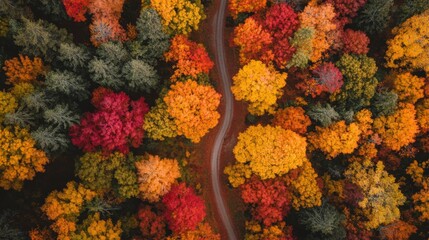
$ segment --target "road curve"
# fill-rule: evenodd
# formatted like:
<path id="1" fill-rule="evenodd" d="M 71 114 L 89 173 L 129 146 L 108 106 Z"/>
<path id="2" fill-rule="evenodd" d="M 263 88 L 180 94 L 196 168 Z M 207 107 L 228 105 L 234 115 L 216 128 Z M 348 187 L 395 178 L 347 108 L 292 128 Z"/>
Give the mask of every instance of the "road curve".
<path id="1" fill-rule="evenodd" d="M 225 16 L 227 0 L 221 0 L 220 5 L 213 21 L 213 35 L 215 38 L 215 49 L 216 47 L 215 57 L 216 65 L 221 79 L 221 83 L 223 90 L 223 96 L 225 103 L 225 111 L 223 114 L 223 120 L 215 139 L 212 151 L 210 167 L 211 169 L 211 181 L 216 203 L 218 214 L 226 231 L 229 240 L 238 240 L 234 231 L 233 224 L 226 208 L 226 205 L 221 193 L 221 186 L 225 184 L 220 181 L 220 176 L 223 172 L 220 168 L 220 157 L 225 136 L 231 125 L 234 108 L 233 107 L 233 98 L 230 90 L 231 84 L 229 75 L 227 70 L 225 58 L 224 37 Z"/>

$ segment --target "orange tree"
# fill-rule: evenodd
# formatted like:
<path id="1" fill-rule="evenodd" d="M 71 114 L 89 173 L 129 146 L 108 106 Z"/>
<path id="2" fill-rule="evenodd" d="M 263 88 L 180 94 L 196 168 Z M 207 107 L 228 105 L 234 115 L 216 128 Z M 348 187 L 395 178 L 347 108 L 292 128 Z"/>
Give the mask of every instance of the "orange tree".
<path id="1" fill-rule="evenodd" d="M 243 13 L 249 13 L 256 12 L 260 10 L 264 9 L 267 3 L 267 0 L 232 0 L 227 2 L 229 2 L 228 8 L 231 14 L 234 19 L 238 17 L 238 14 Z"/>
<path id="2" fill-rule="evenodd" d="M 425 83 L 424 82 L 424 78 L 420 78 L 411 74 L 412 73 L 406 72 L 405 73 L 399 74 L 395 77 L 394 81 L 394 85 L 393 89 L 398 95 L 400 101 L 407 102 L 414 104 L 420 99 L 424 97 L 424 92 L 423 88 Z"/>
<path id="3" fill-rule="evenodd" d="M 405 104 L 400 104 L 399 108 L 396 112 L 391 115 L 387 116 L 381 116 L 375 119 L 374 120 L 373 125 L 375 132 L 379 134 L 385 146 L 393 150 L 398 151 L 402 147 L 414 142 L 419 129 L 416 118 L 416 111 L 414 105 L 407 103 Z"/>
<path id="4" fill-rule="evenodd" d="M 146 155 L 140 160 L 135 163 L 137 169 L 138 175 L 139 186 L 140 194 L 141 199 L 146 200 L 150 202 L 158 202 L 162 196 L 166 194 L 171 188 L 171 187 L 181 175 L 179 170 L 179 166 L 177 160 L 171 159 L 162 159 L 158 156 L 150 155 Z"/>
<path id="5" fill-rule="evenodd" d="M 220 116 L 217 111 L 220 101 L 221 95 L 214 90 L 213 87 L 201 85 L 191 79 L 185 82 L 178 82 L 173 85 L 164 98 L 167 108 L 168 113 L 174 118 L 175 123 L 177 126 L 177 131 L 178 135 L 183 135 L 193 142 L 198 143 L 200 140 L 209 130 L 217 125 Z"/>
<path id="6" fill-rule="evenodd" d="M 43 75 L 44 71 L 44 68 L 42 60 L 36 56 L 32 61 L 28 56 L 19 55 L 19 58 L 17 57 L 5 61 L 3 69 L 7 78 L 7 82 L 15 84 L 25 82 L 32 82 L 36 81 L 38 76 Z"/>
<path id="7" fill-rule="evenodd" d="M 300 134 L 305 134 L 307 131 L 307 127 L 311 125 L 311 121 L 310 119 L 305 113 L 304 109 L 300 107 L 286 107 L 288 108 L 278 110 L 275 114 L 274 117 L 273 121 L 273 125 L 282 127 L 284 129 L 293 131 Z"/>
<path id="8" fill-rule="evenodd" d="M 264 126 L 259 125 L 255 126 L 251 126 L 244 132 L 239 134 L 237 143 L 233 150 L 234 155 L 237 163 L 224 169 L 229 178 L 230 183 L 235 187 L 239 186 L 245 182 L 245 178 L 249 178 L 253 172 L 263 180 L 272 178 L 286 174 L 291 170 L 301 166 L 306 159 L 306 143 L 305 138 L 289 130 L 285 130 L 280 127 Z"/>
<path id="9" fill-rule="evenodd" d="M 429 73 L 429 28 L 426 26 L 429 21 L 429 9 L 422 13 L 423 14 L 413 16 L 397 27 L 392 30 L 394 37 L 387 42 L 388 46 L 385 58 L 387 62 L 386 66 L 390 68 L 404 68 L 409 71 L 418 70 L 423 70 Z"/>
<path id="10" fill-rule="evenodd" d="M 416 115 L 417 121 L 422 132 L 423 133 L 427 133 L 429 130 L 429 98 L 425 98 L 425 99 L 416 105 L 417 114 Z"/>
<path id="11" fill-rule="evenodd" d="M 256 115 L 262 115 L 267 112 L 272 114 L 276 105 L 276 101 L 282 94 L 282 89 L 286 84 L 287 73 L 280 73 L 269 67 L 260 61 L 252 60 L 239 71 L 233 78 L 233 85 L 231 90 L 237 100 L 244 100 L 249 102 L 249 113 Z"/>

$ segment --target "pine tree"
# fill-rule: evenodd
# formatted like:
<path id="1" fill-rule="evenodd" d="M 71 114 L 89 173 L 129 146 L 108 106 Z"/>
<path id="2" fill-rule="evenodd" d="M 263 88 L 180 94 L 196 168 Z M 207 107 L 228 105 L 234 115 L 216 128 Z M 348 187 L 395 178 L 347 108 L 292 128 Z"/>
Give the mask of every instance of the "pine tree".
<path id="1" fill-rule="evenodd" d="M 11 125 L 17 125 L 24 128 L 24 127 L 29 126 L 34 126 L 35 124 L 35 116 L 29 110 L 22 107 L 20 107 L 14 112 L 5 114 L 4 119 L 4 124 Z"/>
<path id="2" fill-rule="evenodd" d="M 31 135 L 36 142 L 38 146 L 48 153 L 59 152 L 66 150 L 70 144 L 67 134 L 64 133 L 59 130 L 59 128 L 51 126 L 45 127 L 41 126 L 43 127 L 40 127 L 36 130 L 32 132 L 31 131 Z"/>
<path id="3" fill-rule="evenodd" d="M 26 239 L 25 235 L 24 234 L 20 229 L 14 228 L 11 224 L 15 215 L 11 210 L 3 210 L 0 214 L 0 239 L 9 240 L 21 240 Z"/>
<path id="4" fill-rule="evenodd" d="M 111 88 L 115 90 L 119 90 L 124 87 L 125 82 L 121 80 L 121 72 L 120 74 L 121 68 L 117 65 L 113 63 L 108 62 L 102 59 L 95 58 L 89 62 L 88 66 L 90 74 L 91 79 L 102 86 Z"/>
<path id="5" fill-rule="evenodd" d="M 131 57 L 127 51 L 124 47 L 122 43 L 120 43 L 109 42 L 101 45 L 100 46 L 97 50 L 97 55 L 102 59 L 110 63 L 123 65 L 123 63 L 128 61 Z"/>
<path id="6" fill-rule="evenodd" d="M 386 91 L 382 91 L 384 92 L 377 92 L 374 96 L 373 100 L 372 101 L 372 106 L 371 104 L 374 113 L 376 117 L 389 115 L 394 113 L 396 109 L 398 100 L 398 96 L 395 92 L 391 91 L 390 92 Z"/>
<path id="7" fill-rule="evenodd" d="M 315 105 L 310 106 L 306 113 L 313 121 L 317 121 L 318 122 L 323 126 L 325 127 L 330 125 L 331 124 L 335 121 L 340 119 L 340 116 L 330 104 L 325 104 L 327 105 L 323 106 L 319 103 Z"/>
<path id="8" fill-rule="evenodd" d="M 54 25 L 43 20 L 33 21 L 23 18 L 21 23 L 14 23 L 15 27 L 12 28 L 13 35 L 15 44 L 22 48 L 22 53 L 26 55 L 33 56 L 37 56 L 42 57 L 44 61 L 49 62 L 56 56 L 59 48 L 60 43 L 65 42 L 71 42 L 72 36 L 64 29 L 59 29 Z"/>
<path id="9" fill-rule="evenodd" d="M 128 88 L 132 91 L 134 90 L 139 91 L 149 92 L 157 86 L 159 82 L 159 77 L 155 69 L 150 65 L 141 60 L 134 59 L 125 64 L 122 70 L 124 76 L 127 81 Z"/>
<path id="10" fill-rule="evenodd" d="M 390 14 L 395 0 L 368 0 L 359 14 L 356 19 L 358 25 L 362 27 L 367 34 L 373 34 L 378 33 L 384 30 L 388 26 L 389 20 L 391 15 Z"/>
<path id="11" fill-rule="evenodd" d="M 67 71 L 61 72 L 57 70 L 56 71 L 52 71 L 47 74 L 45 83 L 47 90 L 54 92 L 56 94 L 62 94 L 80 101 L 87 99 L 89 96 L 88 86 L 88 82 L 81 77 L 71 72 Z"/>
<path id="12" fill-rule="evenodd" d="M 76 45 L 73 43 L 61 43 L 59 48 L 59 52 L 58 59 L 62 64 L 71 70 L 75 71 L 76 72 L 85 68 L 90 58 L 90 55 L 88 51 L 84 46 L 80 46 Z"/>
<path id="13" fill-rule="evenodd" d="M 53 124 L 58 127 L 65 129 L 67 129 L 72 125 L 78 123 L 80 119 L 79 115 L 72 111 L 71 111 L 69 106 L 67 105 L 63 105 L 57 104 L 54 108 L 45 110 L 43 116 L 46 122 L 52 125 Z"/>
<path id="14" fill-rule="evenodd" d="M 46 92 L 44 91 L 36 91 L 29 95 L 28 95 L 23 98 L 23 101 L 26 107 L 37 112 L 47 108 L 47 107 L 51 102 L 51 101 L 48 97 Z"/>

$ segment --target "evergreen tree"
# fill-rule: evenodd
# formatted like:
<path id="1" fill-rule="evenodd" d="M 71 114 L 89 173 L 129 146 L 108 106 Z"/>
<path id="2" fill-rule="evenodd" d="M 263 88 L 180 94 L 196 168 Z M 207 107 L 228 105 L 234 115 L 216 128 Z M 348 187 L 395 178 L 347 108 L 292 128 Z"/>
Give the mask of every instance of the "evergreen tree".
<path id="1" fill-rule="evenodd" d="M 31 110 L 33 110 L 36 112 L 38 112 L 47 108 L 48 104 L 52 103 L 51 102 L 47 95 L 45 91 L 36 91 L 29 95 L 28 95 L 23 98 L 23 101 L 26 107 L 27 107 Z"/>
<path id="2" fill-rule="evenodd" d="M 27 109 L 20 107 L 14 112 L 5 114 L 4 119 L 4 123 L 8 125 L 17 125 L 23 128 L 27 127 L 28 126 L 34 126 L 35 124 L 35 116 Z"/>
<path id="3" fill-rule="evenodd" d="M 372 101 L 372 105 L 373 113 L 374 113 L 376 117 L 386 115 L 390 115 L 394 113 L 396 109 L 398 100 L 398 96 L 395 92 L 391 91 L 390 92 L 384 91 L 382 92 L 376 93 Z"/>
<path id="4" fill-rule="evenodd" d="M 11 224 L 15 215 L 12 211 L 8 210 L 3 210 L 0 214 L 0 239 L 3 240 L 21 240 L 26 239 L 24 234 L 21 230 L 14 228 Z"/>
<path id="5" fill-rule="evenodd" d="M 46 152 L 50 153 L 63 151 L 67 149 L 70 143 L 68 136 L 68 135 L 60 131 L 58 127 L 48 126 L 50 127 L 42 127 L 44 126 L 40 127 L 36 130 L 31 132 L 31 135 L 36 142 L 38 146 Z"/>
<path id="6" fill-rule="evenodd" d="M 121 78 L 121 70 L 120 66 L 110 62 L 108 62 L 102 59 L 95 58 L 89 62 L 88 68 L 90 75 L 91 79 L 102 86 L 111 88 L 115 90 L 119 90 L 123 87 L 125 82 Z"/>
<path id="7" fill-rule="evenodd" d="M 128 87 L 131 91 L 133 90 L 149 92 L 157 86 L 159 82 L 159 77 L 155 69 L 150 65 L 141 60 L 134 59 L 125 64 L 123 71 L 123 75 L 127 81 Z"/>
<path id="8" fill-rule="evenodd" d="M 48 73 L 46 77 L 46 82 L 45 80 L 47 90 L 54 92 L 56 94 L 61 94 L 65 96 L 73 98 L 80 101 L 87 99 L 89 96 L 88 85 L 87 81 L 71 72 L 67 71 L 62 72 L 58 71 L 52 71 Z"/>
<path id="9" fill-rule="evenodd" d="M 108 42 L 101 45 L 100 46 L 97 50 L 97 56 L 107 62 L 115 64 L 122 66 L 123 64 L 131 59 L 131 57 L 127 50 L 124 47 L 122 43 L 121 43 Z"/>
<path id="10" fill-rule="evenodd" d="M 368 1 L 358 15 L 356 19 L 357 23 L 363 30 L 369 34 L 375 34 L 380 32 L 384 30 L 388 26 L 389 20 L 391 15 L 390 14 L 395 0 L 368 0 Z"/>
<path id="11" fill-rule="evenodd" d="M 58 59 L 64 66 L 76 72 L 85 68 L 90 58 L 90 55 L 87 49 L 83 46 L 78 46 L 73 43 L 61 43 L 59 48 L 59 52 Z"/>
<path id="12" fill-rule="evenodd" d="M 307 114 L 312 120 L 318 122 L 324 127 L 326 127 L 330 125 L 335 121 L 339 120 L 340 116 L 330 104 L 325 104 L 327 105 L 323 106 L 319 103 L 315 104 L 317 105 L 313 105 L 308 109 Z"/>
<path id="13" fill-rule="evenodd" d="M 427 0 L 406 0 L 408 1 L 404 1 L 400 6 L 399 11 L 398 25 L 402 23 L 407 19 L 415 15 L 423 13 L 425 10 L 429 9 L 429 1 Z"/>
<path id="14" fill-rule="evenodd" d="M 78 123 L 80 119 L 79 115 L 72 111 L 70 109 L 68 105 L 56 105 L 54 108 L 46 110 L 43 115 L 44 118 L 47 123 L 52 124 L 58 127 L 60 127 L 67 130 L 71 125 Z"/>

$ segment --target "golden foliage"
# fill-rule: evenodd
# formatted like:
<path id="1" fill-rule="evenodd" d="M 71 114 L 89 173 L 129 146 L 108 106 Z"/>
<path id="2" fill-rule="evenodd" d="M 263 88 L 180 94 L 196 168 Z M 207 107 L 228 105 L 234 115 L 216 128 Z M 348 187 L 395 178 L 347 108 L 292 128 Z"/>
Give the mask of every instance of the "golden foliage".
<path id="1" fill-rule="evenodd" d="M 398 206 L 403 205 L 406 199 L 399 189 L 399 184 L 395 182 L 395 178 L 386 171 L 384 169 L 384 165 L 382 161 L 378 161 L 376 165 L 370 160 L 365 160 L 361 162 L 356 161 L 350 164 L 344 174 L 346 179 L 360 187 L 364 196 L 364 197 L 358 204 L 361 209 L 368 220 L 365 222 L 365 226 L 369 229 L 373 229 L 383 225 L 389 224 L 399 219 L 400 213 Z"/>
<path id="2" fill-rule="evenodd" d="M 221 239 L 219 234 L 215 234 L 212 229 L 208 223 L 200 223 L 195 230 L 190 230 L 180 234 L 176 236 L 169 237 L 168 236 L 166 240 L 219 240 Z"/>
<path id="3" fill-rule="evenodd" d="M 260 61 L 256 61 L 252 60 L 239 71 L 233 78 L 233 85 L 231 90 L 237 100 L 244 100 L 249 102 L 249 113 L 256 115 L 262 115 L 267 112 L 269 113 L 273 113 L 276 106 L 276 101 L 282 94 L 282 89 L 286 84 L 287 73 L 280 73 L 269 67 Z"/>
<path id="4" fill-rule="evenodd" d="M 78 225 L 78 229 L 75 233 L 71 234 L 71 239 L 95 240 L 120 240 L 122 231 L 121 226 L 121 222 L 119 221 L 114 225 L 111 219 L 104 220 L 100 218 L 100 212 L 89 216 L 89 217 L 83 221 L 82 225 Z"/>
<path id="5" fill-rule="evenodd" d="M 425 83 L 424 78 L 420 78 L 411 74 L 411 73 L 407 72 L 398 75 L 395 77 L 393 90 L 398 94 L 399 100 L 410 103 L 414 104 L 415 103 L 420 99 L 424 97 L 424 92 L 423 88 Z"/>
<path id="6" fill-rule="evenodd" d="M 183 34 L 187 35 L 193 30 L 198 30 L 199 22 L 205 18 L 202 5 L 189 0 L 151 0 L 151 6 L 158 12 L 162 19 L 163 26 L 169 34 Z"/>
<path id="7" fill-rule="evenodd" d="M 258 11 L 264 9 L 267 3 L 267 0 L 230 0 L 229 3 L 228 8 L 230 12 L 230 13 L 234 19 L 237 18 L 239 13 L 250 13 Z"/>
<path id="8" fill-rule="evenodd" d="M 12 129 L 8 127 L 4 128 L 0 128 L 0 187 L 7 190 L 11 188 L 17 190 L 21 189 L 24 181 L 33 179 L 37 172 L 44 172 L 44 166 L 48 163 L 48 159 L 45 153 L 35 147 L 35 142 L 26 128 L 15 127 Z"/>
<path id="9" fill-rule="evenodd" d="M 135 163 L 137 169 L 140 194 L 141 200 L 147 200 L 150 202 L 158 202 L 162 196 L 166 194 L 170 190 L 172 185 L 176 182 L 176 179 L 181 177 L 177 160 L 173 159 L 168 159 L 164 158 L 162 159 L 158 156 L 151 155 L 147 155 L 139 161 Z"/>
<path id="10" fill-rule="evenodd" d="M 176 125 L 178 135 L 183 135 L 194 143 L 198 143 L 200 140 L 209 130 L 217 125 L 220 115 L 217 110 L 220 103 L 221 95 L 215 91 L 214 87 L 201 85 L 191 79 L 185 82 L 178 82 L 171 86 L 171 88 L 164 98 L 167 108 L 168 113 L 173 117 Z"/>
<path id="11" fill-rule="evenodd" d="M 419 129 L 416 119 L 416 111 L 413 104 L 406 103 L 404 104 L 400 104 L 399 108 L 394 114 L 387 116 L 381 116 L 375 119 L 373 125 L 374 129 L 380 136 L 385 146 L 393 150 L 398 151 L 402 147 L 414 142 Z"/>
<path id="12" fill-rule="evenodd" d="M 423 70 L 429 73 L 429 28 L 426 26 L 429 21 L 429 10 L 427 10 L 421 14 L 413 16 L 397 27 L 392 30 L 392 34 L 395 35 L 393 39 L 387 40 L 388 47 L 385 58 L 387 62 L 386 66 L 392 68 L 404 68 L 410 71 L 417 70 Z"/>
<path id="13" fill-rule="evenodd" d="M 289 130 L 285 130 L 280 127 L 264 126 L 258 125 L 256 126 L 251 126 L 244 132 L 239 134 L 237 143 L 233 150 L 234 155 L 238 164 L 248 165 L 251 171 L 260 177 L 262 180 L 272 178 L 286 174 L 291 170 L 301 166 L 306 159 L 306 142 L 304 138 Z M 237 181 L 233 178 L 235 175 L 229 175 L 231 184 L 243 182 L 241 180 Z M 232 172 L 231 170 L 236 170 L 237 168 L 231 167 L 225 172 Z M 248 167 L 240 167 L 239 170 L 246 170 Z M 242 176 L 246 174 L 238 174 Z"/>
<path id="14" fill-rule="evenodd" d="M 44 74 L 44 68 L 42 60 L 36 56 L 32 61 L 28 56 L 18 55 L 20 56 L 5 61 L 3 69 L 7 77 L 7 82 L 9 83 L 16 84 L 22 82 L 32 82 L 36 81 L 38 76 Z"/>
<path id="15" fill-rule="evenodd" d="M 8 92 L 0 91 L 0 122 L 2 122 L 5 114 L 10 113 L 14 113 L 18 106 L 17 100 L 16 99 L 13 94 Z"/>
<path id="16" fill-rule="evenodd" d="M 328 160 L 332 159 L 336 157 L 340 154 L 349 154 L 353 152 L 358 146 L 358 142 L 361 134 L 361 130 L 358 124 L 352 123 L 348 125 L 344 121 L 340 121 L 333 124 L 328 127 L 321 127 L 317 126 L 315 132 L 308 133 L 308 141 L 312 144 L 314 148 L 319 149 L 324 152 L 327 156 Z"/>
<path id="17" fill-rule="evenodd" d="M 429 98 L 425 98 L 422 102 L 417 104 L 416 107 L 417 112 L 416 115 L 417 121 L 420 127 L 422 133 L 426 133 L 429 132 Z"/>
<path id="18" fill-rule="evenodd" d="M 302 166 L 293 172 L 292 172 L 285 177 L 285 180 L 289 190 L 291 191 L 292 197 L 292 205 L 295 210 L 299 210 L 301 208 L 309 208 L 322 205 L 322 193 L 317 183 L 317 179 L 318 175 L 313 168 L 310 161 L 304 160 Z"/>
<path id="19" fill-rule="evenodd" d="M 177 136 L 177 127 L 174 120 L 168 112 L 168 108 L 164 101 L 157 101 L 156 105 L 150 109 L 150 110 L 145 116 L 145 121 L 143 127 L 146 132 L 148 137 L 155 140 L 165 140 L 165 138 L 173 138 Z"/>

